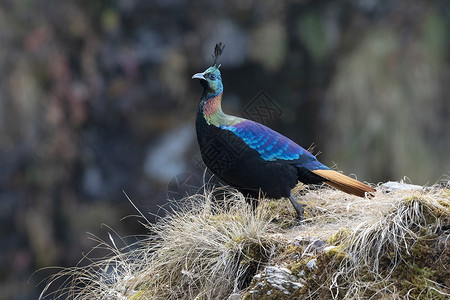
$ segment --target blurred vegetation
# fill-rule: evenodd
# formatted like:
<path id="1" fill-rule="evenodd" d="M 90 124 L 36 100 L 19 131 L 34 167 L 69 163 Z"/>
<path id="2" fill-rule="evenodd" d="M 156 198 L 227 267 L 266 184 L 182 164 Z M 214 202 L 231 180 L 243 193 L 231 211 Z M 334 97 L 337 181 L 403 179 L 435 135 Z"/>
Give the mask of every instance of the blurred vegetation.
<path id="1" fill-rule="evenodd" d="M 286 1 L 165 1 L 119 0 L 113 1 L 1 0 L 0 5 L 0 268 L 0 299 L 35 299 L 37 291 L 34 286 L 46 274 L 38 273 L 26 284 L 34 270 L 51 265 L 73 266 L 93 244 L 87 237 L 87 231 L 105 235 L 99 224 L 106 223 L 123 235 L 145 231 L 134 219 L 120 219 L 135 213 L 122 193 L 124 189 L 143 211 L 156 213 L 167 197 L 167 185 L 175 175 L 203 171 L 199 167 L 193 120 L 201 89 L 190 77 L 209 66 L 214 43 L 221 41 L 227 45 L 221 61 L 225 90 L 225 110 L 242 116 L 242 109 L 263 89 L 283 111 L 281 117 L 270 120 L 270 126 L 297 141 L 306 148 L 313 143 L 322 153 L 318 158 L 330 166 L 334 162 L 346 173 L 356 173 L 359 179 L 374 182 L 401 179 L 404 175 L 417 184 L 432 184 L 450 171 L 450 107 L 448 103 L 450 66 L 449 61 L 450 3 L 446 1 Z"/>

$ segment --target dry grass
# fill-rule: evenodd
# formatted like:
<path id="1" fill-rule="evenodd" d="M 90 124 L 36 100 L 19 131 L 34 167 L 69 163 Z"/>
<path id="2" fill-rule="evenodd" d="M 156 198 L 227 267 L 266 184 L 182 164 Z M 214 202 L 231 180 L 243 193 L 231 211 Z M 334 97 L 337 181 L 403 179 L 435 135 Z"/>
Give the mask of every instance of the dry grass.
<path id="1" fill-rule="evenodd" d="M 257 282 L 250 283 L 253 276 L 272 263 L 292 265 L 293 261 L 283 261 L 281 253 L 292 245 L 292 241 L 299 238 L 321 239 L 327 243 L 336 245 L 335 257 L 328 259 L 319 258 L 319 266 L 312 277 L 299 280 L 313 286 L 294 292 L 301 298 L 328 298 L 351 299 L 387 298 L 391 299 L 420 297 L 449 296 L 449 283 L 441 278 L 449 273 L 450 225 L 450 191 L 448 185 L 421 190 L 385 193 L 379 189 L 374 198 L 364 199 L 348 195 L 330 188 L 319 188 L 308 191 L 300 185 L 297 192 L 304 194 L 297 199 L 307 204 L 305 221 L 300 224 L 296 221 L 294 211 L 288 201 L 271 201 L 263 199 L 256 211 L 252 210 L 240 193 L 227 189 L 220 202 L 215 202 L 210 192 L 187 199 L 180 210 L 170 213 L 156 224 L 146 224 L 153 235 L 142 241 L 122 249 L 117 248 L 113 238 L 107 243 L 99 240 L 99 247 L 109 248 L 112 256 L 95 261 L 86 267 L 77 267 L 63 270 L 50 279 L 46 289 L 62 278 L 67 279 L 57 294 L 46 296 L 51 298 L 94 299 L 226 299 L 232 294 L 244 296 Z M 297 256 L 301 260 L 307 251 L 307 246 L 302 248 Z"/>
<path id="2" fill-rule="evenodd" d="M 282 222 L 273 223 L 272 219 L 279 216 L 276 210 L 271 210 L 273 214 L 267 215 L 264 211 L 264 204 L 254 212 L 239 192 L 227 188 L 219 205 L 215 203 L 210 192 L 185 199 L 182 209 L 170 213 L 156 224 L 145 224 L 153 235 L 146 240 L 122 249 L 117 248 L 111 236 L 110 244 L 99 240 L 100 246 L 111 250 L 111 257 L 94 262 L 87 267 L 63 270 L 50 279 L 45 290 L 62 278 L 69 278 L 52 298 L 94 299 L 201 299 L 222 298 L 239 289 L 250 280 L 261 262 L 268 261 L 274 252 L 276 241 L 269 236 L 269 232 L 281 232 Z"/>
<path id="3" fill-rule="evenodd" d="M 397 299 L 416 299 L 421 297 L 427 299 L 446 298 L 450 296 L 450 216 L 450 181 L 448 183 L 418 190 L 408 190 L 385 193 L 379 190 L 373 199 L 363 199 L 346 195 L 334 190 L 322 190 L 317 193 L 309 193 L 304 198 L 310 208 L 307 223 L 301 227 L 295 227 L 288 235 L 292 237 L 307 235 L 320 238 L 338 246 L 333 260 L 325 262 L 329 265 L 321 286 L 306 296 L 313 298 L 322 289 L 329 290 L 329 298 L 356 299 L 382 298 Z"/>
<path id="4" fill-rule="evenodd" d="M 450 204 L 448 191 L 444 192 L 439 189 L 432 189 L 425 193 L 421 191 L 412 192 L 399 192 L 397 196 L 401 200 L 391 204 L 394 207 L 378 219 L 368 220 L 355 227 L 342 243 L 344 251 L 350 256 L 340 268 L 345 281 L 350 284 L 345 288 L 346 295 L 350 298 L 361 298 L 360 295 L 377 294 L 385 296 L 395 294 L 407 298 L 416 299 L 420 297 L 434 299 L 438 296 L 449 297 L 450 288 L 448 279 L 444 273 L 450 274 L 449 266 L 450 234 Z M 440 282 L 432 281 L 436 277 Z"/>

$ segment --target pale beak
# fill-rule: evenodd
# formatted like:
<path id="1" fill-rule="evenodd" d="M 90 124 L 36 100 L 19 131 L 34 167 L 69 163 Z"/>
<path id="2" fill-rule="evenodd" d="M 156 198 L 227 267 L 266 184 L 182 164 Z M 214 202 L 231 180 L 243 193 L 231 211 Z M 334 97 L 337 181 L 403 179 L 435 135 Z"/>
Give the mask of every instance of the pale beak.
<path id="1" fill-rule="evenodd" d="M 192 79 L 200 79 L 205 80 L 204 75 L 204 73 L 196 73 L 198 74 L 194 74 L 192 77 Z"/>

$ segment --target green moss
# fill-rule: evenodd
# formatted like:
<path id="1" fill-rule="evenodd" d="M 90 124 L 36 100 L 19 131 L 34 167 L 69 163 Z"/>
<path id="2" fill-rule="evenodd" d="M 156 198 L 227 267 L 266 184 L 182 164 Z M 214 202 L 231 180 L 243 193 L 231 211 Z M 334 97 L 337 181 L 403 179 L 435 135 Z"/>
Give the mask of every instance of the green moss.
<path id="1" fill-rule="evenodd" d="M 339 245 L 327 251 L 325 254 L 328 258 L 334 261 L 340 262 L 345 259 L 348 258 L 348 254 L 343 250 L 345 249 L 343 245 Z"/>
<path id="2" fill-rule="evenodd" d="M 129 297 L 128 296 L 128 300 L 144 300 L 153 298 L 144 290 L 140 290 L 142 291 L 139 291 L 133 295 Z"/>
<path id="3" fill-rule="evenodd" d="M 298 275 L 300 271 L 301 277 L 305 283 L 303 287 L 292 294 L 290 299 L 304 299 L 311 297 L 311 293 L 314 292 L 314 299 L 331 299 L 333 296 L 330 290 L 330 286 L 332 285 L 333 275 L 334 274 L 339 271 L 339 265 L 344 257 L 339 251 L 335 252 L 329 250 L 328 254 L 321 252 L 316 256 L 303 259 L 293 266 Z M 316 259 L 316 267 L 311 270 L 307 267 L 307 263 L 312 259 Z M 343 282 L 342 278 L 338 278 L 338 283 L 341 287 Z M 340 287 L 341 291 L 345 293 L 344 288 Z"/>
<path id="4" fill-rule="evenodd" d="M 292 274 L 297 275 L 302 271 L 310 270 L 306 267 L 307 262 L 304 260 L 302 260 L 298 262 L 292 264 L 287 267 L 292 273 Z"/>
<path id="5" fill-rule="evenodd" d="M 336 245 L 340 243 L 347 238 L 352 234 L 352 231 L 349 229 L 344 227 L 344 228 L 339 229 L 338 232 L 337 232 L 329 237 L 328 241 L 330 245 Z"/>
<path id="6" fill-rule="evenodd" d="M 293 244 L 289 244 L 280 255 L 280 257 L 282 257 L 294 254 L 295 255 L 301 255 L 303 252 L 305 248 L 302 246 L 295 245 Z"/>
<path id="7" fill-rule="evenodd" d="M 426 296 L 433 299 L 449 299 L 435 290 L 435 283 L 448 287 L 450 283 L 448 278 L 450 277 L 450 270 L 447 269 L 450 264 L 450 257 L 448 253 L 445 255 L 439 247 L 438 236 L 426 237 L 428 238 L 420 237 L 410 250 L 410 254 L 402 256 L 402 261 L 392 274 L 393 279 L 400 292 L 401 295 L 405 295 L 409 292 L 409 296 L 415 299 Z"/>
<path id="8" fill-rule="evenodd" d="M 281 200 L 271 200 L 261 203 L 264 213 L 267 217 L 272 222 L 280 226 L 280 228 L 285 229 L 298 225 L 298 220 L 295 214 L 290 209 L 291 204 L 287 201 Z"/>

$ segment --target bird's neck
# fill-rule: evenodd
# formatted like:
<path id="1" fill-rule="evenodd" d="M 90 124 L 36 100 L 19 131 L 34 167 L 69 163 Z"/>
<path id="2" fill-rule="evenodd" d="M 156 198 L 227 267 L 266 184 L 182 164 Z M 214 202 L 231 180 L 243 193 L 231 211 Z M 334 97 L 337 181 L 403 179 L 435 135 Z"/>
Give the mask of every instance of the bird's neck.
<path id="1" fill-rule="evenodd" d="M 233 125 L 240 122 L 241 118 L 236 117 L 225 114 L 222 110 L 221 103 L 222 97 L 222 93 L 215 95 L 204 95 L 200 104 L 200 111 L 202 114 L 208 125 L 213 125 L 219 127 L 222 125 Z"/>
<path id="2" fill-rule="evenodd" d="M 224 115 L 221 105 L 222 95 L 223 95 L 221 92 L 220 94 L 214 95 L 204 95 L 206 96 L 204 100 L 202 102 L 202 110 L 204 117 L 208 123 L 210 123 L 216 119 L 216 118 Z"/>

